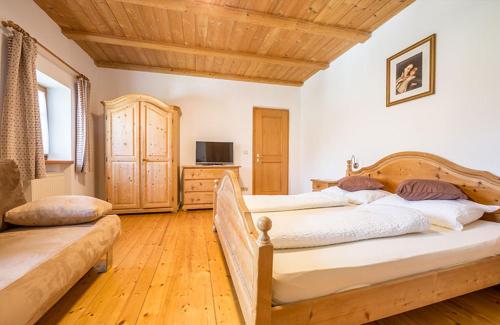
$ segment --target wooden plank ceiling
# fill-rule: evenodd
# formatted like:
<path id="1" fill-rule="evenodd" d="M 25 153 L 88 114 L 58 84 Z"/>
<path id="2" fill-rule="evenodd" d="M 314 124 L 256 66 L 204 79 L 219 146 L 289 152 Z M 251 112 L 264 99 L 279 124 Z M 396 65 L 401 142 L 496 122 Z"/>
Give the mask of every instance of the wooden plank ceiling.
<path id="1" fill-rule="evenodd" d="M 366 41 L 375 29 L 413 2 L 413 0 L 196 0 L 34 0 L 59 25 L 66 36 L 72 39 L 94 59 L 99 67 L 158 72 L 298 86 L 319 70 L 327 68 L 332 61 L 358 43 Z"/>

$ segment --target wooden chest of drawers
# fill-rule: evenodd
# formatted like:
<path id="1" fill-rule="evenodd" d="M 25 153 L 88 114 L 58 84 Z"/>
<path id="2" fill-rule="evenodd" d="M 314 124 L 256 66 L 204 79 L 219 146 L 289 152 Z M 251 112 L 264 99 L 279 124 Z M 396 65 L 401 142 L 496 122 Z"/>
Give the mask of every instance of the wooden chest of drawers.
<path id="1" fill-rule="evenodd" d="M 213 207 L 213 194 L 215 182 L 223 177 L 226 170 L 232 170 L 239 177 L 239 170 L 240 166 L 234 166 L 218 165 L 216 166 L 183 166 L 182 179 L 182 196 L 183 210 L 198 209 L 209 209 Z"/>

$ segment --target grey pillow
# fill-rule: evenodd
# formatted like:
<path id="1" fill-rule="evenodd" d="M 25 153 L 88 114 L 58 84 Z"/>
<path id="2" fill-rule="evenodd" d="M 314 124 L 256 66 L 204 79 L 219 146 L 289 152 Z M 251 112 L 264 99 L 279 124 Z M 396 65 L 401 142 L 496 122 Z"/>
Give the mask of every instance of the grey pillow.
<path id="1" fill-rule="evenodd" d="M 26 203 L 23 192 L 18 166 L 13 160 L 3 159 L 0 162 L 0 231 L 4 230 L 8 227 L 4 220 L 5 213 L 11 209 Z"/>
<path id="2" fill-rule="evenodd" d="M 53 226 L 79 224 L 93 221 L 109 213 L 112 209 L 112 204 L 92 197 L 71 195 L 53 196 L 30 202 L 10 210 L 6 213 L 5 220 L 12 224 L 23 226 Z"/>

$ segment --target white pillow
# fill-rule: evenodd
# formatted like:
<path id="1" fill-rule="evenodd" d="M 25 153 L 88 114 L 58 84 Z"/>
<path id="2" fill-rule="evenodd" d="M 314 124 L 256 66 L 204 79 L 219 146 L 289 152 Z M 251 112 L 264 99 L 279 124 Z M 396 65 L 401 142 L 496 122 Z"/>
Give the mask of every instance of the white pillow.
<path id="1" fill-rule="evenodd" d="M 421 212 L 431 220 L 432 224 L 460 231 L 462 230 L 464 226 L 479 219 L 487 212 L 491 213 L 500 209 L 500 206 L 484 205 L 468 200 L 434 200 L 408 201 L 395 194 L 394 195 L 388 196 L 374 202 L 371 204 L 380 204 L 393 205 L 407 207 L 419 210 Z"/>
<path id="2" fill-rule="evenodd" d="M 364 190 L 356 191 L 352 192 L 343 190 L 337 186 L 333 186 L 322 190 L 323 193 L 331 195 L 340 196 L 344 198 L 350 202 L 348 203 L 357 204 L 364 204 L 369 203 L 382 198 L 386 196 L 391 195 L 391 193 L 386 191 L 380 190 Z"/>

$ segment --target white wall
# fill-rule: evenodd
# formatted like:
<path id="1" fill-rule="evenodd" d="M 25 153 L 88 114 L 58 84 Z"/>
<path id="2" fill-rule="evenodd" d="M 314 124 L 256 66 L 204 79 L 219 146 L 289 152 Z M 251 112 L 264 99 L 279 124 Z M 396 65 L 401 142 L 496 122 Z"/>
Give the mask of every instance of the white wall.
<path id="1" fill-rule="evenodd" d="M 353 153 L 357 156 L 362 166 L 372 163 L 384 156 L 398 151 L 415 150 L 433 153 L 468 167 L 487 170 L 500 176 L 500 107 L 498 103 L 500 66 L 500 39 L 498 35 L 500 28 L 500 1 L 494 0 L 419 0 L 378 29 L 368 41 L 355 47 L 334 62 L 329 69 L 319 73 L 306 82 L 301 91 L 301 150 L 302 162 L 301 184 L 304 191 L 310 190 L 309 178 L 314 177 L 338 178 L 344 175 L 346 161 Z M 433 33 L 437 33 L 436 95 L 385 108 L 385 59 Z"/>
<path id="2" fill-rule="evenodd" d="M 36 4 L 33 0 L 0 0 L 0 20 L 12 20 L 22 27 L 33 36 L 55 53 L 91 79 L 92 82 L 91 111 L 95 116 L 95 112 L 100 110 L 100 105 L 99 101 L 108 97 L 102 94 L 105 93 L 107 82 L 102 76 L 102 71 L 96 67 L 90 57 L 74 42 L 68 39 L 61 34 L 60 29 Z M 64 171 L 67 194 L 80 194 L 93 195 L 95 192 L 95 184 L 94 180 L 96 176 L 94 172 L 89 173 L 83 176 L 75 174 L 73 165 L 65 168 L 62 167 L 56 170 Z M 2 94 L 4 85 L 6 67 L 7 49 L 7 40 L 3 32 L 0 38 L 1 61 L 0 68 L 0 99 Z M 67 75 L 73 73 L 52 57 L 42 51 L 38 54 L 40 58 L 39 62 L 45 67 L 49 66 L 43 58 L 45 56 L 47 60 L 59 65 L 59 69 L 45 70 L 50 76 L 51 72 L 61 77 L 61 71 L 66 71 Z M 1 111 L 2 100 L 0 100 L 0 109 Z M 74 149 L 72 154 L 74 158 Z"/>
<path id="3" fill-rule="evenodd" d="M 201 78 L 101 69 L 95 67 L 90 57 L 73 42 L 65 38 L 56 24 L 31 0 L 0 0 L 0 18 L 14 20 L 49 48 L 90 78 L 92 83 L 91 109 L 93 118 L 95 158 L 94 172 L 83 177 L 75 175 L 72 166 L 64 170 L 69 192 L 77 194 L 103 194 L 103 113 L 100 101 L 133 92 L 145 93 L 182 108 L 181 131 L 181 164 L 194 163 L 194 142 L 198 139 L 235 141 L 235 162 L 241 164 L 244 186 L 251 188 L 251 131 L 253 106 L 288 108 L 290 112 L 290 189 L 292 193 L 310 190 L 309 177 L 341 177 L 345 169 L 345 160 L 353 154 L 357 155 L 362 165 L 370 164 L 385 155 L 402 150 L 418 150 L 434 153 L 469 167 L 488 170 L 500 175 L 500 133 L 498 126 L 500 111 L 497 102 L 500 48 L 497 32 L 500 28 L 500 1 L 492 0 L 419 0 L 377 30 L 370 40 L 353 48 L 332 64 L 330 68 L 315 75 L 301 88 L 297 88 Z M 436 95 L 402 104 L 389 108 L 385 108 L 385 62 L 386 58 L 432 33 L 437 33 L 437 54 Z M 2 91 L 5 71 L 6 43 L 3 35 L 0 39 L 1 58 L 0 73 L 0 96 Z"/>
<path id="4" fill-rule="evenodd" d="M 300 89 L 295 87 L 276 86 L 242 82 L 138 72 L 124 71 L 96 68 L 89 56 L 72 41 L 68 40 L 61 34 L 60 29 L 32 0 L 0 0 L 0 20 L 13 20 L 50 49 L 91 79 L 92 86 L 91 103 L 93 138 L 93 172 L 83 177 L 75 174 L 72 166 L 65 168 L 56 168 L 55 171 L 64 172 L 67 181 L 66 188 L 69 193 L 95 195 L 100 197 L 104 196 L 104 131 L 103 110 L 100 101 L 114 98 L 129 93 L 143 93 L 154 96 L 168 103 L 180 106 L 183 114 L 181 120 L 181 164 L 193 164 L 195 160 L 195 140 L 233 141 L 235 145 L 235 163 L 242 166 L 242 179 L 244 184 L 251 192 L 252 122 L 252 107 L 257 106 L 290 109 L 290 192 L 296 192 L 299 187 L 299 121 Z M 5 75 L 6 49 L 6 39 L 3 35 L 0 40 L 0 48 L 2 52 L 0 72 L 0 89 L 3 89 L 3 82 Z M 60 71 L 53 69 L 53 74 L 60 75 Z M 48 60 L 58 63 L 48 55 Z"/>
<path id="5" fill-rule="evenodd" d="M 234 154 L 235 164 L 242 165 L 241 174 L 243 186 L 248 188 L 251 194 L 252 182 L 252 112 L 253 106 L 289 109 L 290 117 L 290 192 L 297 192 L 299 188 L 299 140 L 300 128 L 299 119 L 300 89 L 296 87 L 278 86 L 195 77 L 178 76 L 153 73 L 104 69 L 107 79 L 112 80 L 113 88 L 108 94 L 109 99 L 129 93 L 142 93 L 153 96 L 167 103 L 181 107 L 182 113 L 181 121 L 180 158 L 181 165 L 191 165 L 195 163 L 195 140 L 220 141 L 229 141 L 234 142 Z M 100 141 L 101 147 L 97 149 L 102 153 L 104 149 Z M 104 164 L 101 160 L 97 164 Z"/>

